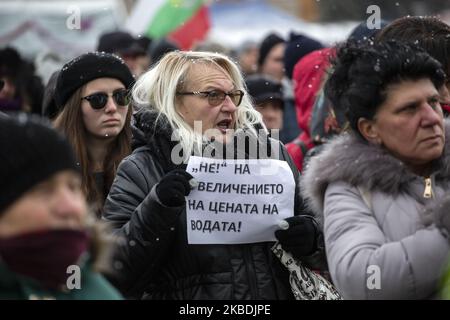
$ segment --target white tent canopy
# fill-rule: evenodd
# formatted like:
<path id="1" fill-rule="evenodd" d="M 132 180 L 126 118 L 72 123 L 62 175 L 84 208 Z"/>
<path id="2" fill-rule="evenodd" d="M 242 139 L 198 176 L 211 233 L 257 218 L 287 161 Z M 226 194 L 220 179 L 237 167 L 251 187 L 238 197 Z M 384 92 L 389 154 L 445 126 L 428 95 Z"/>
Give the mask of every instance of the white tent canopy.
<path id="1" fill-rule="evenodd" d="M 290 31 L 301 33 L 318 40 L 327 45 L 330 45 L 336 42 L 345 40 L 352 30 L 359 22 L 321 23 L 312 23 L 304 21 L 290 14 L 271 5 L 265 1 L 249 1 L 240 3 L 213 3 L 210 7 L 210 13 L 212 24 L 208 39 L 214 41 L 224 44 L 231 47 L 235 47 L 246 40 L 260 41 L 264 37 L 271 32 L 277 32 L 282 36 L 287 37 Z"/>
<path id="2" fill-rule="evenodd" d="M 99 36 L 103 32 L 119 28 L 125 21 L 127 12 L 122 0 L 59 1 L 55 0 L 42 0 L 36 1 L 32 0 L 10 1 L 0 1 L 0 47 L 12 46 L 18 49 L 24 56 L 33 57 L 40 53 L 47 51 L 55 53 L 63 57 L 67 60 L 84 52 L 94 50 Z"/>

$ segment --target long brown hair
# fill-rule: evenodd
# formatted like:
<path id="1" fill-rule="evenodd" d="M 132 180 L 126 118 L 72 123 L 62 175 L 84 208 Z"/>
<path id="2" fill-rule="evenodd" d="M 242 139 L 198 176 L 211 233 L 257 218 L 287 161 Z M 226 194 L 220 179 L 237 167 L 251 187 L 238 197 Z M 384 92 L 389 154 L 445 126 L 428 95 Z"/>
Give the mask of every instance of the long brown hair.
<path id="1" fill-rule="evenodd" d="M 129 105 L 124 126 L 119 134 L 110 145 L 103 163 L 104 183 L 104 190 L 98 190 L 92 171 L 92 159 L 90 159 L 87 147 L 88 134 L 84 122 L 81 107 L 81 102 L 83 86 L 74 92 L 65 105 L 62 112 L 58 116 L 55 121 L 55 127 L 59 130 L 64 133 L 71 144 L 78 159 L 82 177 L 82 187 L 89 203 L 97 209 L 101 209 L 114 179 L 118 166 L 122 159 L 131 153 L 131 127 L 132 105 Z"/>

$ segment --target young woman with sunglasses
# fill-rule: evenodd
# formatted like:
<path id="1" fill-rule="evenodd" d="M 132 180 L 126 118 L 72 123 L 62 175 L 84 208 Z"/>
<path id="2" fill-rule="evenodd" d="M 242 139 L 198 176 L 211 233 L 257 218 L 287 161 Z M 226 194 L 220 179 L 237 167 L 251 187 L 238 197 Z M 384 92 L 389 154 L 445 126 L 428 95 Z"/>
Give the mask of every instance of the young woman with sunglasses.
<path id="1" fill-rule="evenodd" d="M 132 109 L 129 105 L 129 96 L 128 91 L 134 80 L 132 74 L 122 60 L 114 55 L 102 53 L 87 53 L 72 60 L 63 67 L 57 81 L 55 96 L 56 105 L 62 110 L 56 119 L 55 124 L 58 129 L 64 132 L 74 149 L 80 165 L 82 174 L 82 186 L 89 202 L 100 216 L 104 201 L 114 178 L 118 165 L 122 159 L 131 152 L 131 133 L 130 122 Z"/>
<path id="2" fill-rule="evenodd" d="M 261 116 L 253 107 L 238 67 L 227 57 L 221 54 L 201 52 L 172 52 L 167 54 L 150 70 L 140 77 L 133 90 L 133 98 L 137 104 L 150 106 L 136 113 L 133 129 L 133 153 L 122 162 L 105 204 L 103 215 L 123 241 L 119 245 L 114 266 L 117 272 L 116 284 L 127 296 L 150 299 L 292 299 L 288 273 L 271 250 L 274 242 L 219 245 L 194 245 L 188 243 L 185 195 L 190 193 L 192 176 L 185 171 L 185 165 L 172 155 L 176 147 L 182 146 L 183 156 L 186 160 L 192 154 L 212 145 L 229 146 L 239 132 L 247 132 L 249 136 L 257 138 L 259 143 L 268 143 L 256 131 L 256 127 L 263 128 Z M 313 217 L 304 215 L 299 190 L 296 182 L 294 210 L 287 230 L 274 232 L 283 247 L 300 258 L 317 252 L 317 239 L 320 234 Z M 277 160 L 287 161 L 297 182 L 299 175 L 286 150 L 278 141 L 272 141 L 272 150 L 279 149 Z M 241 150 L 236 143 L 232 149 L 233 158 L 240 154 L 248 158 L 258 158 L 247 150 Z M 178 134 L 179 140 L 172 139 Z"/>

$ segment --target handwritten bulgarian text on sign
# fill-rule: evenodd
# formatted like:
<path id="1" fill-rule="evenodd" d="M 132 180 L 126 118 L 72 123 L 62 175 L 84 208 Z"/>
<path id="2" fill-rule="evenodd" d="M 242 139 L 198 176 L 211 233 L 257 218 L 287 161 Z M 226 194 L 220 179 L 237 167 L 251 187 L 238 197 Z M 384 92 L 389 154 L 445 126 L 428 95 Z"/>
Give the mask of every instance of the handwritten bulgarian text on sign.
<path id="1" fill-rule="evenodd" d="M 295 184 L 292 172 L 287 162 L 273 159 L 221 160 L 191 156 L 186 170 L 197 180 L 198 184 L 196 188 L 192 190 L 186 201 L 188 238 L 189 244 L 231 244 L 275 241 L 274 231 L 279 229 L 278 223 L 282 220 L 293 215 L 295 191 Z"/>

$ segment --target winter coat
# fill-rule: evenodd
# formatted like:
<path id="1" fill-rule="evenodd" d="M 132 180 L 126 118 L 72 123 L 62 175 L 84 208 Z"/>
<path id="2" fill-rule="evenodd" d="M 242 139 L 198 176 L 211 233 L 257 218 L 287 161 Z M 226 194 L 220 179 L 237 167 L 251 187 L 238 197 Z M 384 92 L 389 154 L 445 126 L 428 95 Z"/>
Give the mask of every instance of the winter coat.
<path id="1" fill-rule="evenodd" d="M 154 125 L 158 113 L 148 111 L 135 114 L 133 153 L 124 160 L 118 168 L 117 175 L 106 201 L 104 209 L 104 217 L 124 240 L 119 248 L 116 256 L 120 263 L 117 284 L 126 295 L 138 298 L 152 299 L 293 299 L 287 273 L 271 251 L 272 242 L 232 245 L 189 245 L 187 241 L 186 218 L 185 206 L 175 207 L 165 207 L 158 202 L 153 188 L 165 174 L 177 167 L 170 161 L 170 153 L 176 142 L 170 141 L 172 130 L 164 116 Z M 299 175 L 285 149 L 280 143 L 281 158 L 290 164 L 296 181 Z M 302 204 L 299 192 L 299 186 L 296 182 L 295 214 L 301 213 Z"/>
<path id="2" fill-rule="evenodd" d="M 323 216 L 325 243 L 330 274 L 339 292 L 347 299 L 421 299 L 434 297 L 437 293 L 439 281 L 450 249 L 446 231 L 437 227 L 436 221 L 441 220 L 436 215 L 450 184 L 450 124 L 446 123 L 446 144 L 443 155 L 433 163 L 433 172 L 428 179 L 415 175 L 402 163 L 382 147 L 367 143 L 357 136 L 347 133 L 337 137 L 324 146 L 323 152 L 309 161 L 302 180 L 302 192 L 308 204 L 318 216 Z M 424 194 L 431 194 L 431 198 L 426 198 Z M 440 210 L 446 214 L 449 210 Z"/>
<path id="3" fill-rule="evenodd" d="M 43 287 L 34 279 L 16 273 L 9 269 L 5 264 L 0 261 L 0 300 L 121 300 L 122 298 L 119 292 L 108 283 L 102 275 L 93 271 L 90 264 L 87 264 L 81 268 L 81 276 L 80 289 L 75 289 L 64 291 L 60 291 L 50 290 Z"/>
<path id="4" fill-rule="evenodd" d="M 323 84 L 322 80 L 326 70 L 330 65 L 329 60 L 330 56 L 335 52 L 331 47 L 311 52 L 298 61 L 294 68 L 293 77 L 295 100 L 297 116 L 297 120 L 299 127 L 302 131 L 296 139 L 286 145 L 287 149 L 299 171 L 303 170 L 303 158 L 307 151 L 314 146 L 313 140 L 310 134 L 310 127 L 311 115 L 318 91 L 320 90 Z"/>

